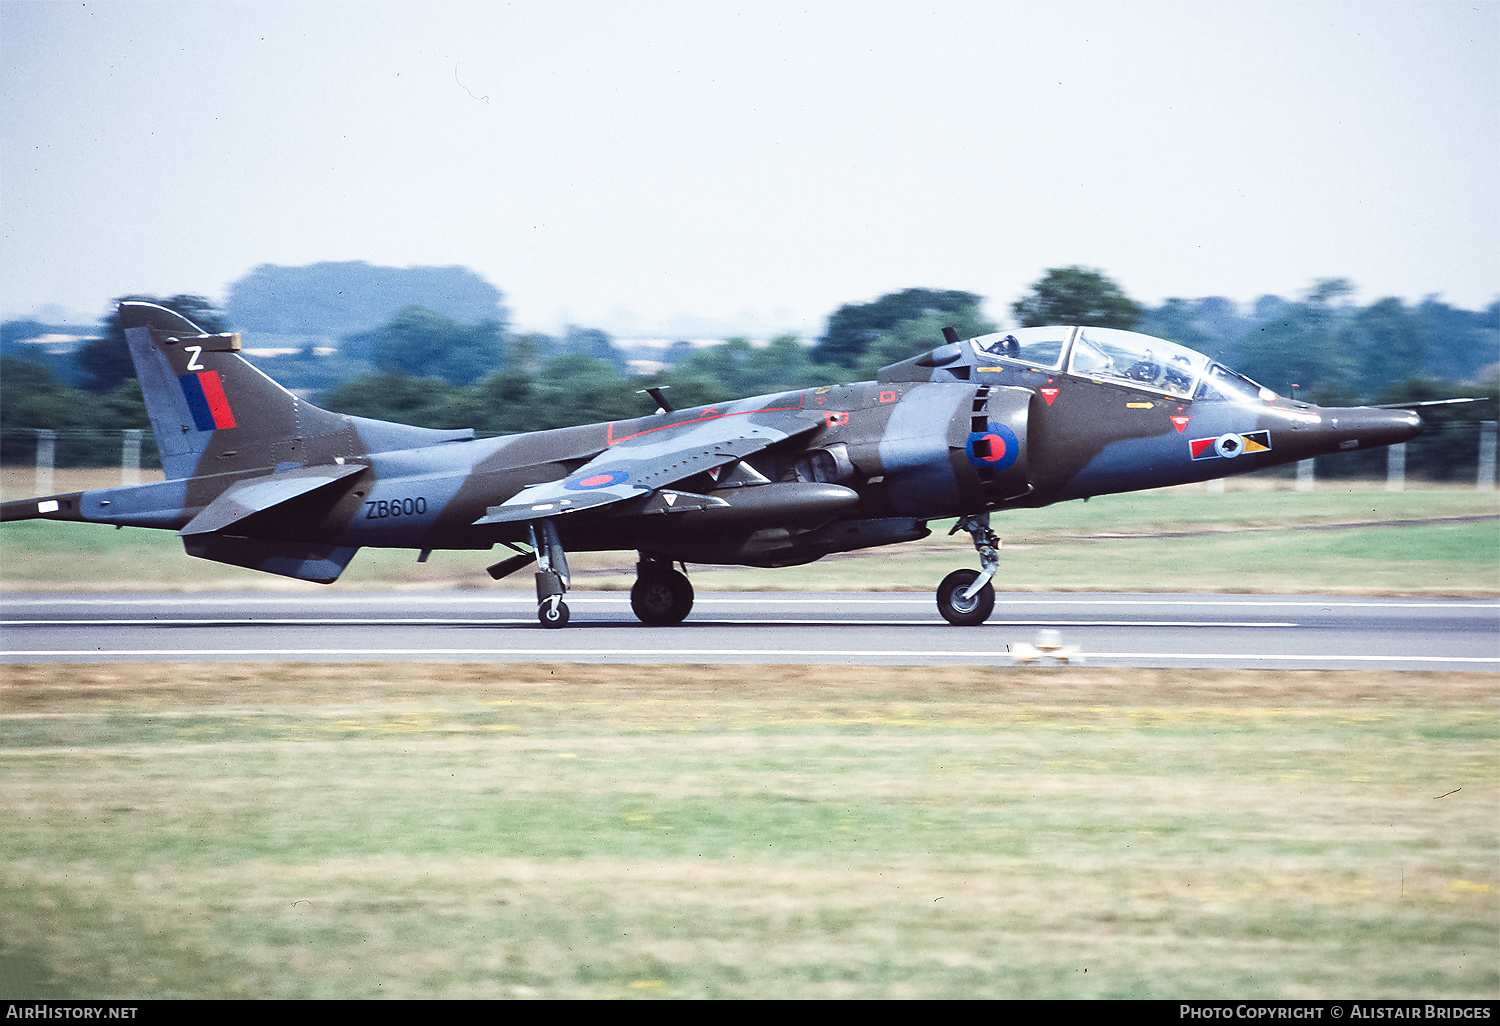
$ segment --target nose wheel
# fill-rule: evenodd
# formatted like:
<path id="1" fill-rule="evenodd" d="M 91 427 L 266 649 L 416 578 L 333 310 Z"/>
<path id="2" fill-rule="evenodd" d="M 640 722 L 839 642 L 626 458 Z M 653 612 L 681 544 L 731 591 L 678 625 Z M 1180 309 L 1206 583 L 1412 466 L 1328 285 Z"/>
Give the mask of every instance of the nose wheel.
<path id="1" fill-rule="evenodd" d="M 990 529 L 988 513 L 961 518 L 955 525 L 952 534 L 961 529 L 969 531 L 981 561 L 981 570 L 961 569 L 949 574 L 938 587 L 936 597 L 940 613 L 949 623 L 960 626 L 974 626 L 984 623 L 994 610 L 995 596 L 991 581 L 999 566 L 998 555 L 1001 539 Z"/>
<path id="2" fill-rule="evenodd" d="M 975 589 L 971 588 L 980 576 L 980 572 L 970 569 L 961 569 L 948 574 L 941 583 L 937 591 L 937 602 L 940 613 L 950 623 L 960 626 L 974 626 L 984 623 L 992 613 L 995 601 L 994 588 L 987 583 Z"/>

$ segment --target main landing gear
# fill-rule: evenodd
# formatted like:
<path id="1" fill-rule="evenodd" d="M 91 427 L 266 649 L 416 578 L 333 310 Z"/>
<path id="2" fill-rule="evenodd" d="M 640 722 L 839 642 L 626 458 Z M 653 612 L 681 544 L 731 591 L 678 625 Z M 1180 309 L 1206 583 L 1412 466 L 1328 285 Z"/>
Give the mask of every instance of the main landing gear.
<path id="1" fill-rule="evenodd" d="M 690 612 L 694 599 L 694 591 L 686 576 L 671 567 L 671 562 L 643 555 L 637 566 L 638 580 L 631 590 L 631 607 L 642 623 L 653 626 L 665 626 L 679 624 Z"/>
<path id="2" fill-rule="evenodd" d="M 989 515 L 985 513 L 961 517 L 950 533 L 963 529 L 969 531 L 981 561 L 981 570 L 961 569 L 949 574 L 938 587 L 936 597 L 940 613 L 950 623 L 961 626 L 974 626 L 984 623 L 992 613 L 995 601 L 994 589 L 990 582 L 998 569 L 1000 540 L 989 526 Z"/>

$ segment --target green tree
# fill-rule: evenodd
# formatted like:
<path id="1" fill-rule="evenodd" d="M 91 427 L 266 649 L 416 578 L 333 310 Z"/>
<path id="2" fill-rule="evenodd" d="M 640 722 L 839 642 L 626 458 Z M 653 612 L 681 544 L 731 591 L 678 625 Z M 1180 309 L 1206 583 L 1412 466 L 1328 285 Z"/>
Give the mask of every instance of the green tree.
<path id="1" fill-rule="evenodd" d="M 530 375 L 535 375 L 541 368 L 552 340 L 548 336 L 538 333 L 523 333 L 509 336 L 506 344 L 504 365 L 507 373 Z"/>
<path id="2" fill-rule="evenodd" d="M 465 324 L 426 308 L 411 306 L 400 311 L 380 330 L 373 354 L 375 366 L 382 371 L 441 379 L 454 386 L 470 384 L 498 366 L 503 354 L 500 325 L 497 321 Z"/>
<path id="3" fill-rule="evenodd" d="M 565 332 L 561 348 L 563 353 L 584 355 L 610 362 L 622 373 L 626 371 L 627 365 L 622 353 L 614 347 L 611 337 L 602 330 L 569 325 Z"/>
<path id="4" fill-rule="evenodd" d="M 1492 302 L 1483 312 L 1458 309 L 1429 296 L 1416 308 L 1425 332 L 1424 373 L 1454 380 L 1472 380 L 1486 367 L 1494 365 L 1500 353 L 1500 301 Z"/>
<path id="5" fill-rule="evenodd" d="M 1236 346 L 1235 362 L 1240 370 L 1278 392 L 1327 405 L 1348 405 L 1357 400 L 1356 345 L 1353 323 L 1355 307 L 1335 302 L 1353 292 L 1353 286 L 1345 279 L 1319 279 L 1310 287 L 1299 302 L 1258 303 L 1256 308 L 1274 312 L 1274 316 L 1243 337 Z"/>
<path id="6" fill-rule="evenodd" d="M 533 407 L 536 400 L 534 376 L 519 369 L 508 361 L 504 369 L 491 373 L 465 391 L 472 395 L 475 415 L 470 424 L 478 431 L 508 434 L 532 430 L 536 422 Z"/>
<path id="7" fill-rule="evenodd" d="M 742 338 L 731 338 L 720 345 L 695 351 L 649 383 L 670 386 L 668 397 L 675 407 L 682 408 L 830 383 L 849 374 L 848 370 L 840 368 L 834 373 L 826 373 L 831 369 L 812 363 L 808 349 L 796 334 L 784 334 L 759 347 Z"/>
<path id="8" fill-rule="evenodd" d="M 385 372 L 355 378 L 340 385 L 323 398 L 323 406 L 334 412 L 425 427 L 456 428 L 472 426 L 459 422 L 462 418 L 454 408 L 460 391 L 441 379 L 417 376 L 398 372 Z"/>
<path id="9" fill-rule="evenodd" d="M 977 313 L 983 297 L 968 292 L 912 288 L 883 296 L 868 304 L 845 304 L 831 316 L 824 334 L 811 355 L 817 362 L 853 367 L 868 348 L 879 336 L 902 322 L 940 313 L 949 315 L 950 320 Z"/>
<path id="10" fill-rule="evenodd" d="M 1135 326 L 1138 330 L 1147 334 L 1173 341 L 1213 357 L 1218 357 L 1221 344 L 1200 325 L 1197 307 L 1190 301 L 1178 298 L 1169 299 L 1160 307 L 1146 311 L 1142 321 Z"/>
<path id="11" fill-rule="evenodd" d="M 528 430 L 535 430 L 634 417 L 649 413 L 654 407 L 649 398 L 635 394 L 639 386 L 635 380 L 624 378 L 609 361 L 578 354 L 570 354 L 551 359 L 533 384 L 532 401 L 529 406 L 532 423 Z"/>
<path id="12" fill-rule="evenodd" d="M 960 311 L 944 313 L 934 313 L 900 322 L 882 333 L 873 341 L 856 367 L 857 376 L 862 380 L 874 379 L 881 367 L 919 355 L 944 344 L 943 327 L 953 327 L 961 338 L 971 338 L 997 330 L 996 326 L 984 318 L 977 307 L 970 307 Z"/>
<path id="13" fill-rule="evenodd" d="M 1359 386 L 1362 394 L 1368 395 L 1391 383 L 1419 378 L 1423 371 L 1425 352 L 1425 334 L 1421 317 L 1397 298 L 1389 297 L 1378 301 L 1362 310 L 1354 317 L 1352 339 Z"/>
<path id="14" fill-rule="evenodd" d="M 1117 285 L 1098 271 L 1074 265 L 1064 268 L 1053 268 L 1032 285 L 1030 293 L 1012 305 L 1012 310 L 1023 326 L 1079 325 L 1128 329 L 1135 327 L 1143 315 L 1144 309 L 1125 295 Z"/>
<path id="15" fill-rule="evenodd" d="M 38 364 L 12 357 L 0 357 L 0 460 L 8 464 L 30 464 L 36 457 L 36 429 L 43 428 L 58 432 L 54 457 L 56 466 L 117 466 L 121 456 L 120 429 L 150 427 L 139 387 L 132 381 L 125 382 L 103 397 L 70 386 L 58 379 L 52 371 Z"/>

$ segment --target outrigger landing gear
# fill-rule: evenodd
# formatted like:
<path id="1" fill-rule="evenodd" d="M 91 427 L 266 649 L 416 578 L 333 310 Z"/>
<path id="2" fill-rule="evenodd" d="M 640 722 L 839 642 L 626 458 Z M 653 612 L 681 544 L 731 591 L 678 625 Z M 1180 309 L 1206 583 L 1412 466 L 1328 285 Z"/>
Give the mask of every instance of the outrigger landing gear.
<path id="1" fill-rule="evenodd" d="M 560 628 L 569 621 L 569 609 L 561 599 L 570 586 L 570 577 L 565 554 L 554 524 L 551 520 L 528 523 L 530 539 L 536 555 L 538 569 L 535 574 L 538 603 L 538 618 L 543 627 Z"/>
<path id="2" fill-rule="evenodd" d="M 953 625 L 972 626 L 984 623 L 993 611 L 995 596 L 991 580 L 998 569 L 1000 540 L 989 526 L 989 515 L 985 513 L 961 517 L 949 534 L 965 529 L 970 533 L 981 561 L 981 570 L 963 569 L 955 571 L 944 578 L 937 591 L 937 603 L 941 615 Z"/>
<path id="3" fill-rule="evenodd" d="M 672 568 L 671 561 L 643 555 L 637 565 L 638 580 L 631 590 L 631 607 L 642 623 L 654 626 L 665 626 L 679 624 L 690 612 L 694 599 L 694 591 L 686 576 Z"/>

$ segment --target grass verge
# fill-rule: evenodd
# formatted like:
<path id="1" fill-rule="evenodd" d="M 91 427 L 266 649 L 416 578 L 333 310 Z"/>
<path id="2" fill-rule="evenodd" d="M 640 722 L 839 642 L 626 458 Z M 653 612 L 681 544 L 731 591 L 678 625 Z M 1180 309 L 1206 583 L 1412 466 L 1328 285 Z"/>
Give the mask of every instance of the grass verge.
<path id="1" fill-rule="evenodd" d="M 1380 486 L 1350 485 L 1309 493 L 1249 488 L 1212 495 L 1198 486 L 1112 496 L 996 515 L 994 524 L 1005 540 L 998 587 L 1011 591 L 1108 590 L 1470 595 L 1500 595 L 1500 493 L 1440 487 L 1389 494 Z M 257 588 L 318 590 L 314 585 L 186 557 L 173 533 L 27 520 L 0 528 L 0 585 L 6 590 L 234 589 Z M 950 537 L 945 523 L 935 523 L 933 536 L 923 541 L 832 556 L 806 566 L 780 569 L 693 567 L 695 583 L 703 590 L 930 590 L 952 569 L 977 562 L 966 534 Z M 362 549 L 336 588 L 493 588 L 482 568 L 496 557 L 484 552 L 434 552 L 427 563 L 417 563 L 412 551 Z M 634 553 L 574 553 L 569 558 L 579 589 L 626 590 L 633 584 Z M 498 587 L 531 590 L 531 574 L 521 572 L 499 583 Z"/>
<path id="2" fill-rule="evenodd" d="M 1500 684 L 1486 674 L 919 668 L 510 666 L 369 664 L 8 666 L 0 692 L 0 997 L 1107 997 L 1170 998 L 1487 997 L 1500 995 Z"/>

